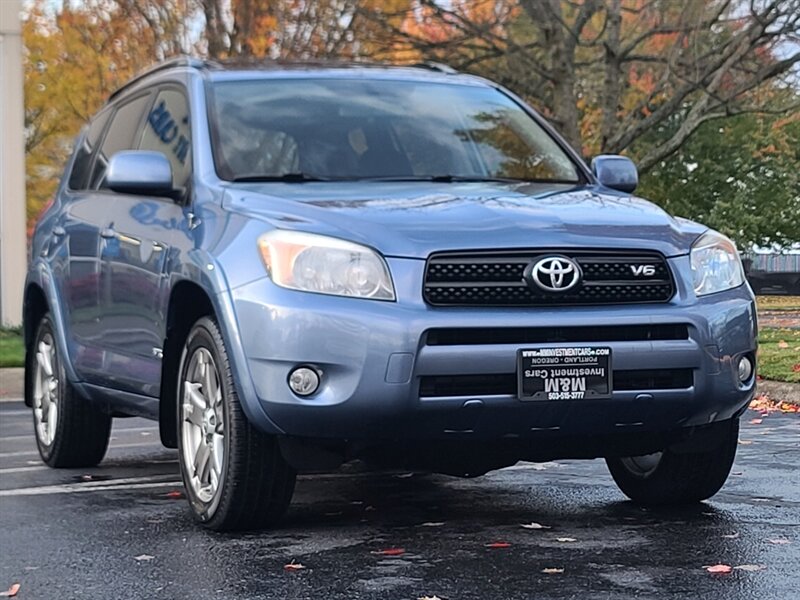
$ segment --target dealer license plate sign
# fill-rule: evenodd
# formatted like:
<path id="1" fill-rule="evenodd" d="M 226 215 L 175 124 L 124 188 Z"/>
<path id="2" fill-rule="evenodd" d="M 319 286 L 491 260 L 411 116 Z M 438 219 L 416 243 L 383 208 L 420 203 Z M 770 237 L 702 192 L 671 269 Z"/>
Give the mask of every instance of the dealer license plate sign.
<path id="1" fill-rule="evenodd" d="M 607 347 L 559 347 L 555 348 L 522 349 L 518 351 L 518 392 L 520 400 L 574 400 L 607 398 L 611 396 L 612 386 L 611 361 L 611 349 Z"/>

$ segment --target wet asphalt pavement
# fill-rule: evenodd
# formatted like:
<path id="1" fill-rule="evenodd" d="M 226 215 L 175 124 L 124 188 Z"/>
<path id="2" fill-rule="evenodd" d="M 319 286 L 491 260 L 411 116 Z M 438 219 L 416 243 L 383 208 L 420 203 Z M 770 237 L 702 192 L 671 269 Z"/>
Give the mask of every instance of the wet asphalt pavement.
<path id="1" fill-rule="evenodd" d="M 156 424 L 137 419 L 116 420 L 110 451 L 100 468 L 89 470 L 51 470 L 41 465 L 35 449 L 30 414 L 20 403 L 0 403 L 0 591 L 19 581 L 19 599 L 205 599 L 413 599 L 436 596 L 444 600 L 656 598 L 785 600 L 800 598 L 800 414 L 769 414 L 760 425 L 748 423 L 759 414 L 747 411 L 738 456 L 729 482 L 712 501 L 685 510 L 643 510 L 626 501 L 611 480 L 602 461 L 566 461 L 521 465 L 472 480 L 407 473 L 365 473 L 352 468 L 331 475 L 301 476 L 286 523 L 278 530 L 254 534 L 223 535 L 204 532 L 191 520 L 185 500 L 170 497 L 180 486 L 175 452 L 160 448 Z M 702 567 L 719 563 L 747 567 L 716 576 Z M 295 572 L 284 569 L 292 560 L 306 567 Z M 520 525 L 534 522 L 549 529 L 525 529 Z M 376 552 L 402 548 L 404 553 L 394 556 Z M 499 541 L 510 547 L 487 547 Z"/>

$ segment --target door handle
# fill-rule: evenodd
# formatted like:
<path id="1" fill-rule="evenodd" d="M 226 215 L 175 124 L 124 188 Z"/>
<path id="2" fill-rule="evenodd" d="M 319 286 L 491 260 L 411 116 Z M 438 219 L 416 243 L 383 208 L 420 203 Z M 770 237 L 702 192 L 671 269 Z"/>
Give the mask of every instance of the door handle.
<path id="1" fill-rule="evenodd" d="M 67 234 L 66 233 L 65 228 L 62 226 L 58 225 L 53 228 L 52 233 L 54 236 L 58 237 L 62 237 Z"/>
<path id="2" fill-rule="evenodd" d="M 113 239 L 117 237 L 117 233 L 116 232 L 112 227 L 107 227 L 109 228 L 104 228 L 100 233 L 101 237 L 105 239 Z"/>

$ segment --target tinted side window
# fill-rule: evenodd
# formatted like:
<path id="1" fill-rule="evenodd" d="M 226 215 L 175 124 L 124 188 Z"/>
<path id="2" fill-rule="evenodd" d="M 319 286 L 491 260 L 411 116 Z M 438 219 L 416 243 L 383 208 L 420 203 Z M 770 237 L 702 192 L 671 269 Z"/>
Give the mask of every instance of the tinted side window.
<path id="1" fill-rule="evenodd" d="M 137 98 L 118 108 L 114 114 L 99 152 L 95 161 L 90 184 L 91 189 L 103 188 L 106 170 L 110 158 L 117 152 L 134 148 L 134 136 L 141 122 L 143 114 L 149 101 L 150 96 L 146 95 Z"/>
<path id="2" fill-rule="evenodd" d="M 180 188 L 186 187 L 191 173 L 191 138 L 188 103 L 185 95 L 180 91 L 173 89 L 165 89 L 158 94 L 147 118 L 138 147 L 139 149 L 162 152 L 169 160 L 172 167 L 174 187 Z"/>
<path id="3" fill-rule="evenodd" d="M 112 110 L 107 109 L 97 115 L 89 124 L 87 133 L 82 139 L 79 147 L 75 150 L 76 155 L 68 182 L 68 187 L 73 190 L 79 190 L 86 189 L 86 187 L 94 149 L 101 135 Z"/>

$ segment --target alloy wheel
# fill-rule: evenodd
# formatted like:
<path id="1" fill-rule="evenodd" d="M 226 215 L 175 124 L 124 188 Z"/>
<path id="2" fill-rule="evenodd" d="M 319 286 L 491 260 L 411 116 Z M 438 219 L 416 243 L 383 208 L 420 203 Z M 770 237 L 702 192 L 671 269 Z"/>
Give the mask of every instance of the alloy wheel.
<path id="1" fill-rule="evenodd" d="M 195 350 L 189 359 L 182 384 L 183 394 L 181 407 L 183 464 L 193 491 L 201 502 L 208 503 L 214 499 L 220 487 L 220 480 L 223 468 L 225 449 L 225 429 L 221 382 L 218 369 L 212 355 L 206 348 L 200 347 Z"/>
<path id="2" fill-rule="evenodd" d="M 622 458 L 621 461 L 626 468 L 634 475 L 641 477 L 647 477 L 655 471 L 662 459 L 663 452 L 657 452 L 652 454 Z"/>
<path id="3" fill-rule="evenodd" d="M 55 437 L 59 413 L 59 383 L 57 373 L 57 358 L 55 342 L 51 333 L 46 332 L 39 341 L 36 349 L 35 362 L 33 400 L 34 415 L 36 435 L 42 444 L 49 447 L 53 442 Z"/>

